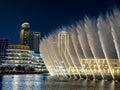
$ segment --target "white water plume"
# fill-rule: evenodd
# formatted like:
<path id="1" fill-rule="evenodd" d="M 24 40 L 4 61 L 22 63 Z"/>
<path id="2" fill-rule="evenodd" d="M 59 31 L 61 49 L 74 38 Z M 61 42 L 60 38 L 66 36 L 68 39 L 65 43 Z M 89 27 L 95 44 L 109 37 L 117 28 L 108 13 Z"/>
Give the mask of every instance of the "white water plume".
<path id="1" fill-rule="evenodd" d="M 116 9 L 114 9 L 112 14 L 106 14 L 106 16 L 100 16 L 96 19 L 92 19 L 88 17 L 85 18 L 84 21 L 79 22 L 74 25 L 69 26 L 58 29 L 53 33 L 46 37 L 41 41 L 40 47 L 40 51 L 43 55 L 43 58 L 48 69 L 51 75 L 63 76 L 68 77 L 66 76 L 73 78 L 90 78 L 94 79 L 99 78 L 97 79 L 103 78 L 101 79 L 108 78 L 115 79 L 116 76 L 120 74 L 120 64 L 119 66 L 120 60 L 120 11 Z"/>

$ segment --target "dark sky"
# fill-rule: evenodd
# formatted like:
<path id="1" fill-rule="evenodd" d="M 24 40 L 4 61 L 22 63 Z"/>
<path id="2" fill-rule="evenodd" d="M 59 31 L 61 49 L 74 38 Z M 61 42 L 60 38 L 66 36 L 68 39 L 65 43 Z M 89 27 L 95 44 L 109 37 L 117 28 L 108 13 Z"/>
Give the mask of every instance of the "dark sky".
<path id="1" fill-rule="evenodd" d="M 111 8 L 117 6 L 118 8 L 120 4 L 119 0 L 0 0 L 0 38 L 6 37 L 10 37 L 10 42 L 13 43 L 18 43 L 19 41 L 19 39 L 20 27 L 23 22 L 29 22 L 30 24 L 30 29 L 33 31 L 40 31 L 42 35 L 43 36 L 58 28 L 62 26 L 70 25 L 75 22 L 83 19 L 85 15 L 95 17 L 100 13 L 102 12 L 103 13 L 110 10 Z"/>

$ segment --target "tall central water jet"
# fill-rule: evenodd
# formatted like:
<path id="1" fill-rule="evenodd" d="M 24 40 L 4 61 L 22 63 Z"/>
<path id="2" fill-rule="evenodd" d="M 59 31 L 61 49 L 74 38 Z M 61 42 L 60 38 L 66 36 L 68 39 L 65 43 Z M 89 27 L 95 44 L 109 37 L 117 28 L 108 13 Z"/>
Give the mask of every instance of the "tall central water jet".
<path id="1" fill-rule="evenodd" d="M 100 16 L 96 19 L 91 19 L 87 17 L 81 22 L 76 23 L 76 25 L 72 25 L 67 27 L 63 27 L 59 29 L 55 32 L 44 38 L 41 42 L 40 46 L 40 50 L 43 55 L 43 58 L 48 69 L 51 75 L 63 76 L 72 78 L 76 78 L 97 79 L 120 79 L 120 31 L 120 11 L 118 10 L 114 10 L 113 13 L 105 16 Z"/>

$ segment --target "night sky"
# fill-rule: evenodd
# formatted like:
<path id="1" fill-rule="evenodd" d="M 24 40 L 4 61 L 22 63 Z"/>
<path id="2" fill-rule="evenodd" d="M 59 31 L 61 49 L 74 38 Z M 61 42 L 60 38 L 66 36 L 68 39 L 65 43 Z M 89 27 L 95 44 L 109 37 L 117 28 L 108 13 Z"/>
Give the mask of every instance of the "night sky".
<path id="1" fill-rule="evenodd" d="M 11 43 L 19 43 L 19 39 L 20 27 L 23 22 L 29 22 L 31 31 L 40 31 L 42 35 L 42 37 L 62 26 L 64 26 L 71 25 L 71 24 L 83 19 L 85 15 L 89 16 L 90 17 L 97 17 L 100 13 L 104 13 L 103 14 L 107 11 L 111 10 L 112 8 L 117 6 L 119 9 L 120 5 L 120 1 L 118 0 L 0 0 L 0 38 L 7 37 L 9 37 Z"/>

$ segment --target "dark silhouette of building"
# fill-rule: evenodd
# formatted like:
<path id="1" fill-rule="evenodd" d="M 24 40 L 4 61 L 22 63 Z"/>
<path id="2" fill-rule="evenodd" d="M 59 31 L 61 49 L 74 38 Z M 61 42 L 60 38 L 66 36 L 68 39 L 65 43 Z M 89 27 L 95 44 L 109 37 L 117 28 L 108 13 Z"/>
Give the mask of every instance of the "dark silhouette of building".
<path id="1" fill-rule="evenodd" d="M 29 43 L 30 49 L 34 51 L 35 53 L 39 53 L 39 49 L 40 39 L 40 32 L 31 31 L 29 37 Z"/>
<path id="2" fill-rule="evenodd" d="M 9 39 L 7 38 L 0 38 L 0 64 L 2 59 L 3 61 L 5 58 L 5 54 L 7 47 L 8 49 Z"/>

